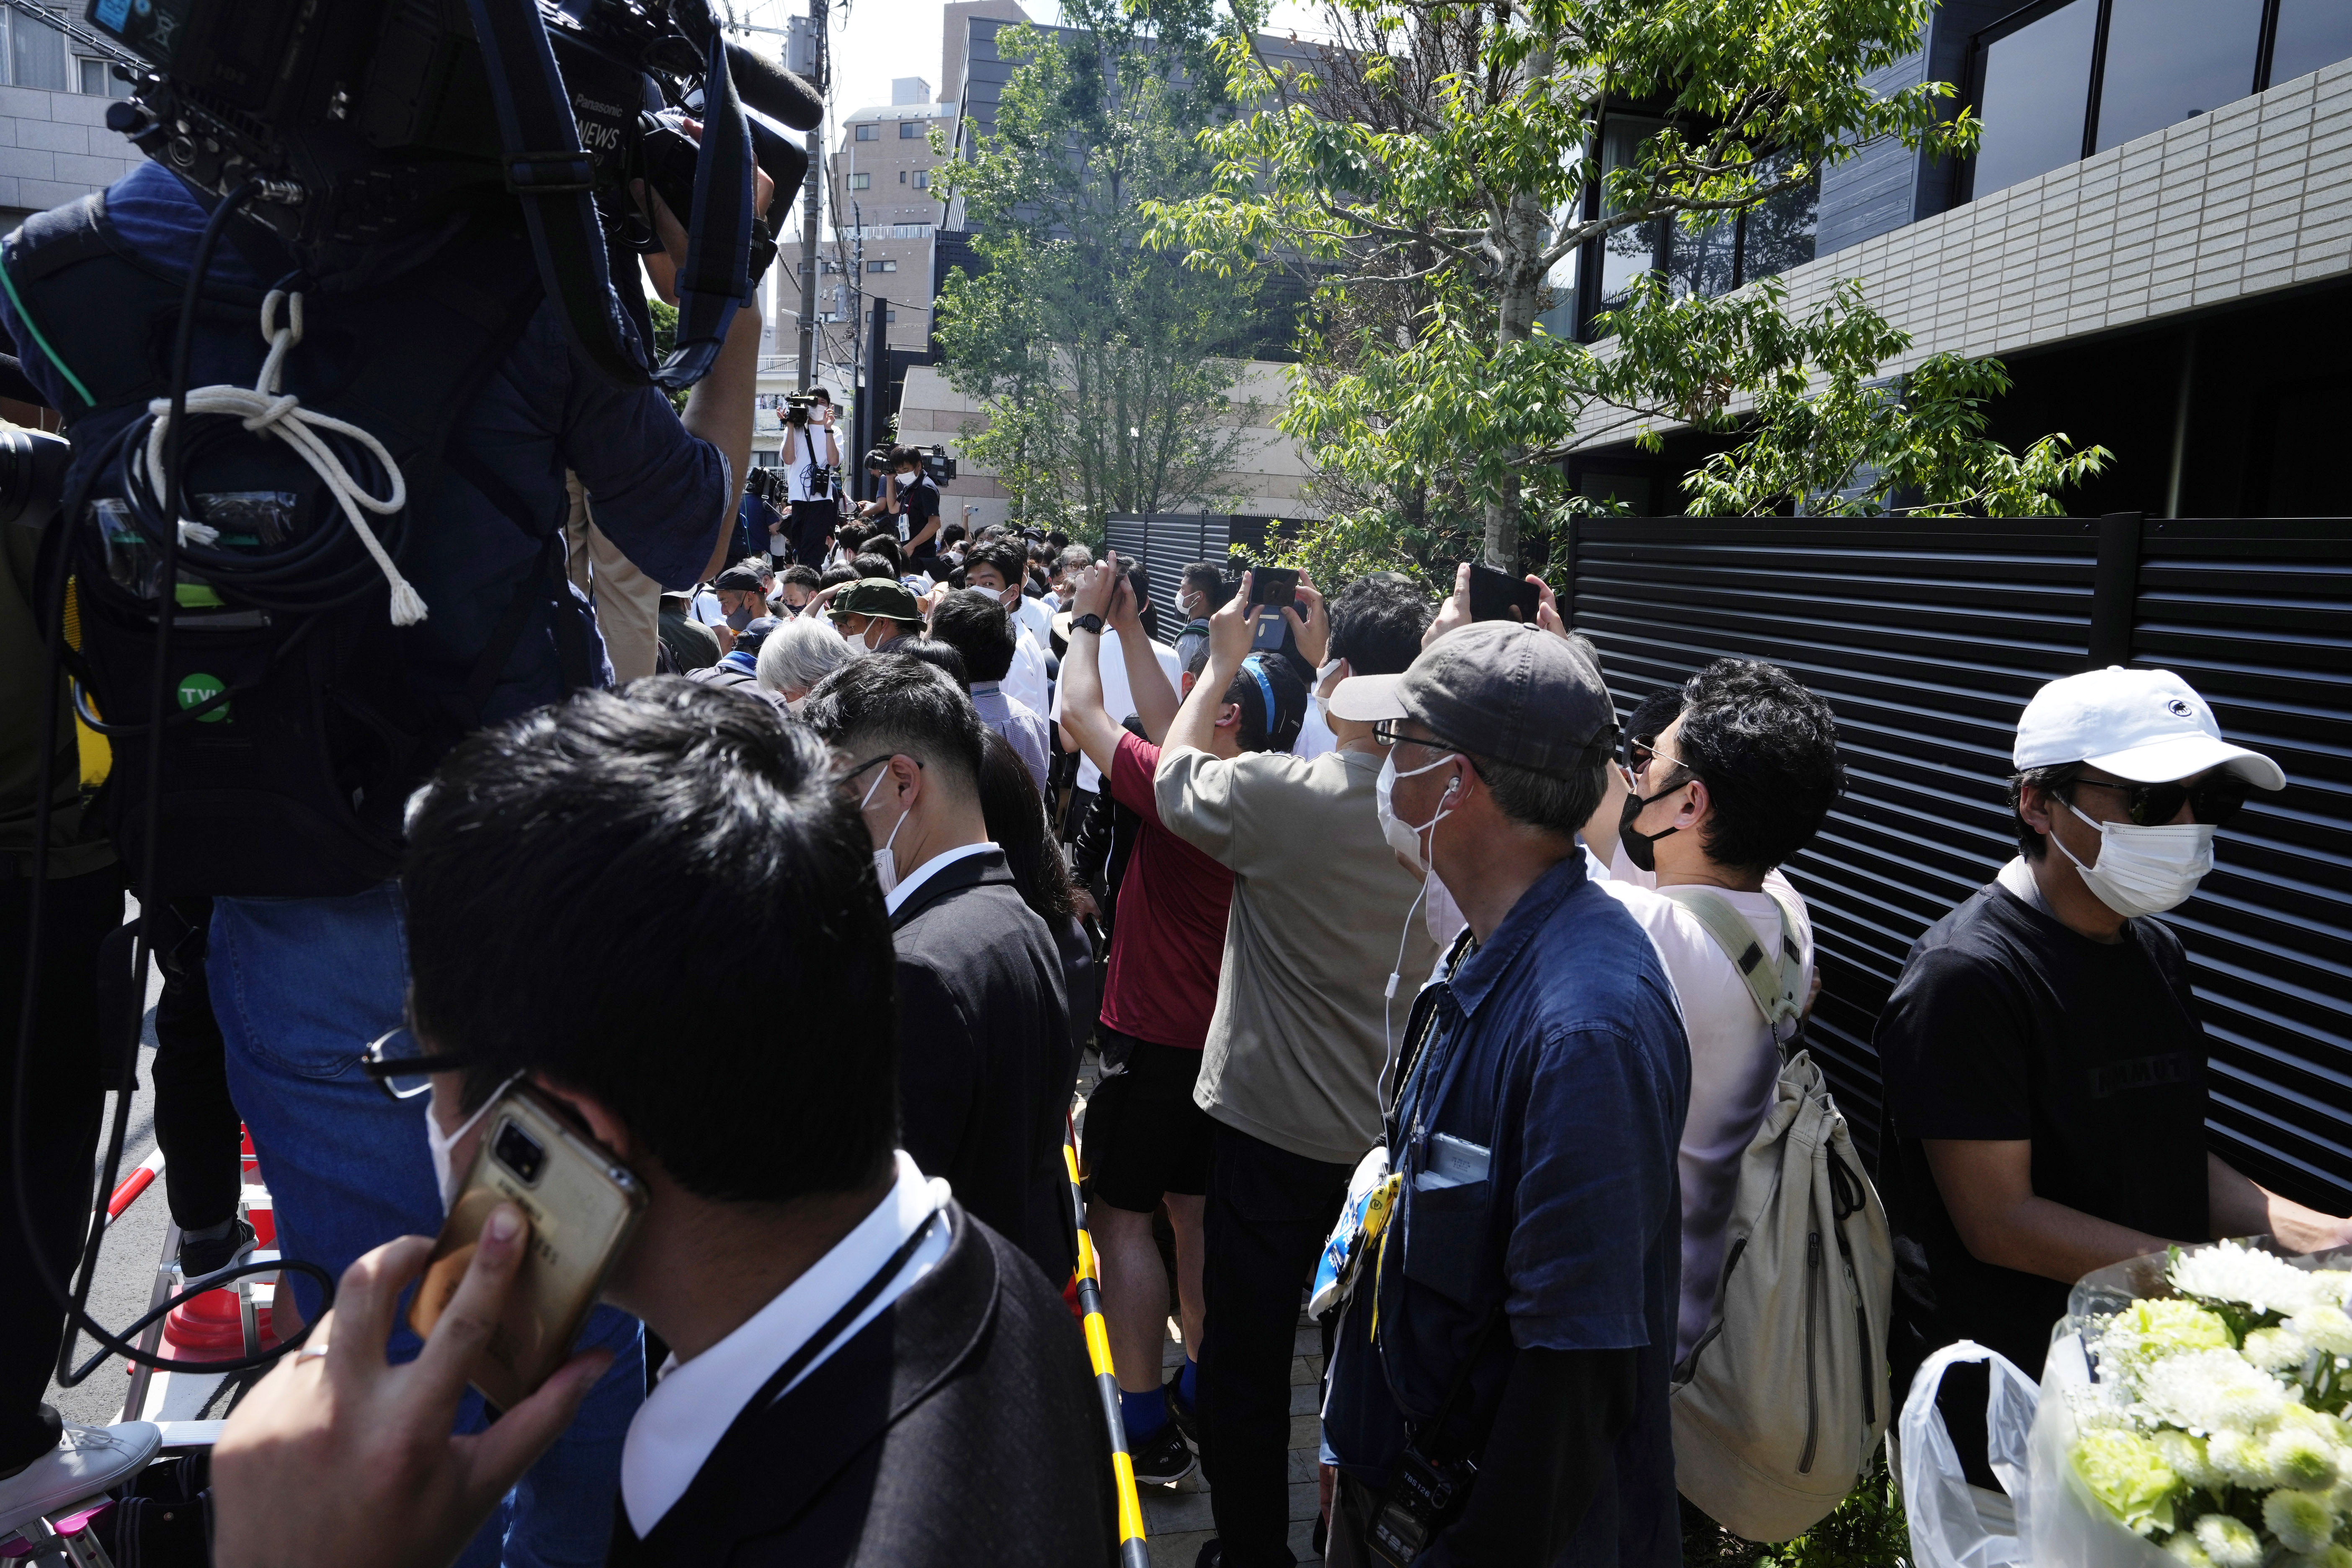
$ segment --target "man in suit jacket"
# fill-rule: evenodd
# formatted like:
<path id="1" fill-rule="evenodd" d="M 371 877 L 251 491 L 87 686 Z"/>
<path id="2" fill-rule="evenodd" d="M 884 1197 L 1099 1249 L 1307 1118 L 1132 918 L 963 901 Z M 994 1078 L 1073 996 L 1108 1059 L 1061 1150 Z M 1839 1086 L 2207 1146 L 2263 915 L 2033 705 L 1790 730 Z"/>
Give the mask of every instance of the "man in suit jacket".
<path id="1" fill-rule="evenodd" d="M 606 1276 L 605 1298 L 638 1315 L 675 1352 L 628 1430 L 610 1560 L 616 1564 L 915 1567 L 997 1562 L 1098 1568 L 1117 1542 L 1110 1457 L 1076 1326 L 1024 1253 L 958 1205 L 895 1141 L 898 1078 L 891 1030 L 893 955 L 866 831 L 822 740 L 752 699 L 672 678 L 547 708 L 464 742 L 413 807 L 405 879 L 415 1039 L 383 1049 L 433 1078 L 432 1118 L 461 1177 L 480 1150 L 514 1171 L 502 1107 L 527 1092 L 633 1174 L 646 1203 Z M 301 1353 L 285 1360 L 239 1406 L 214 1454 L 215 1549 L 223 1568 L 443 1568 L 564 1426 L 610 1360 L 604 1351 L 578 1356 L 480 1435 L 451 1436 L 451 1416 L 528 1251 L 548 1258 L 572 1238 L 503 1203 L 485 1219 L 471 1261 L 415 1362 L 386 1365 L 385 1337 L 433 1243 L 406 1237 L 361 1258 Z M 793 1005 L 721 1036 L 679 1037 L 675 998 L 724 993 L 741 949 L 701 939 L 714 910 L 783 970 Z"/>
<path id="2" fill-rule="evenodd" d="M 934 668 L 911 658 L 879 653 L 850 662 L 813 690 L 803 713 L 835 749 L 845 790 L 854 790 L 871 837 L 895 938 L 900 1062 L 900 1116 L 903 1144 L 925 1171 L 945 1176 L 967 1209 L 1025 1248 L 1057 1289 L 1075 1266 L 1073 1219 L 1060 1148 L 1076 1070 L 1058 952 L 1044 921 L 1025 904 L 986 825 L 979 788 L 985 730 L 969 700 Z"/>

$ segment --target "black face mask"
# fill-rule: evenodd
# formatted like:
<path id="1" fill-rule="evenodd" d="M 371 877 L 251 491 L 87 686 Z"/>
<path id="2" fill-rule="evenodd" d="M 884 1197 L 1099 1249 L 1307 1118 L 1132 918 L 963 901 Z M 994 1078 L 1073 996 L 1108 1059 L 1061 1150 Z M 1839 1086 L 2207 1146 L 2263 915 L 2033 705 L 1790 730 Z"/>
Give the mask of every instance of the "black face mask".
<path id="1" fill-rule="evenodd" d="M 1633 828 L 1633 821 L 1646 806 L 1683 788 L 1691 780 L 1684 779 L 1666 789 L 1646 797 L 1629 793 L 1621 814 L 1618 835 L 1628 858 L 1636 868 L 1645 873 L 1654 873 L 1655 869 L 1654 844 L 1657 840 L 1678 832 L 1679 828 L 1672 826 L 1659 832 L 1645 835 Z"/>

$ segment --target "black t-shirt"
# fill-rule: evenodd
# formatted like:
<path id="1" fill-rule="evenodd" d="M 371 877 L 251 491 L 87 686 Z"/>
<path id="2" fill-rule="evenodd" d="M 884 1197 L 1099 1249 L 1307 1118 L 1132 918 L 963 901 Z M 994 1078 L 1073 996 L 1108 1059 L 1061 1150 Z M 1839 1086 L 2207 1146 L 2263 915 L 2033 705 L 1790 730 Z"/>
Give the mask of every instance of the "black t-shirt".
<path id="1" fill-rule="evenodd" d="M 899 536 L 902 545 L 910 543 L 940 511 L 940 493 L 928 475 L 919 472 L 912 479 L 903 479 L 898 481 Z M 926 555 L 937 553 L 938 539 L 935 535 L 918 546 L 918 552 Z"/>
<path id="2" fill-rule="evenodd" d="M 1993 883 L 1929 929 L 1914 948 L 1874 1033 L 1885 1089 L 1879 1157 L 1881 1189 L 1894 1231 L 1896 1274 L 1893 1358 L 1902 1388 L 1925 1354 L 1964 1337 L 1990 1347 L 2038 1379 L 2053 1324 L 2064 1312 L 2071 1285 L 1979 1261 L 1962 1244 L 1924 1157 L 1923 1139 L 2031 1141 L 2033 1194 L 2110 1222 L 2177 1241 L 2208 1238 L 2207 1051 L 2178 936 L 2154 919 L 2127 920 L 2119 943 L 2095 943 Z"/>

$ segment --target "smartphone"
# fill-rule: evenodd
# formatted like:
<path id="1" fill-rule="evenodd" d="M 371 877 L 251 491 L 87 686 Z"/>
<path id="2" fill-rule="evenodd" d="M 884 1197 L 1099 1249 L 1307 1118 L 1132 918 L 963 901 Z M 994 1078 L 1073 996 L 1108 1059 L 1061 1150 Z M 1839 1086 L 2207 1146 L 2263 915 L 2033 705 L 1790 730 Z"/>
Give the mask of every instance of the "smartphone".
<path id="1" fill-rule="evenodd" d="M 1297 570 L 1257 565 L 1252 569 L 1250 605 L 1268 605 L 1277 610 L 1291 606 L 1295 602 L 1299 574 Z"/>
<path id="2" fill-rule="evenodd" d="M 1293 636 L 1288 621 L 1273 606 L 1268 606 L 1267 613 L 1260 616 L 1256 623 L 1252 647 L 1253 652 L 1278 652 L 1290 644 Z M 1293 606 L 1304 616 L 1305 607 L 1294 602 Z"/>
<path id="3" fill-rule="evenodd" d="M 1540 597 L 1537 584 L 1479 563 L 1470 566 L 1470 604 L 1473 621 L 1506 620 L 1535 624 Z"/>
<path id="4" fill-rule="evenodd" d="M 469 1382 L 496 1407 L 510 1408 L 535 1391 L 568 1359 L 613 1264 L 634 1233 L 647 1201 L 643 1184 L 607 1152 L 572 1128 L 545 1100 L 526 1088 L 510 1088 L 494 1106 L 463 1190 L 453 1205 L 409 1309 L 408 1322 L 419 1337 L 427 1337 L 454 1296 L 474 1255 L 482 1226 L 499 1202 L 512 1202 L 530 1226 L 524 1257 L 498 1326 L 469 1373 Z"/>

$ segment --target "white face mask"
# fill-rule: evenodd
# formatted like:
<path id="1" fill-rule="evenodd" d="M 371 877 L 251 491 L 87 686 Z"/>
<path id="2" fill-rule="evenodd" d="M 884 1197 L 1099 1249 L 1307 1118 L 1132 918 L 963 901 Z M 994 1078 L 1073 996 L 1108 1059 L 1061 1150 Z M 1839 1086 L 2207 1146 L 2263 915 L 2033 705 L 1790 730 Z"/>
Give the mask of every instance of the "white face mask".
<path id="1" fill-rule="evenodd" d="M 1314 687 L 1310 691 L 1310 699 L 1317 711 L 1324 716 L 1328 724 L 1329 698 L 1323 689 L 1330 682 L 1331 677 L 1339 671 L 1345 661 L 1336 657 L 1318 668 Z"/>
<path id="2" fill-rule="evenodd" d="M 453 1149 L 494 1108 L 505 1092 L 521 1075 L 518 1072 L 502 1082 L 483 1103 L 454 1131 L 444 1134 L 430 1105 L 426 1108 L 425 1125 L 428 1149 L 445 1215 L 449 1212 L 457 1194 L 457 1176 L 454 1168 Z"/>
<path id="3" fill-rule="evenodd" d="M 2070 804 L 2067 809 L 2098 832 L 2101 842 L 2097 863 L 2086 866 L 2065 848 L 2053 831 L 2048 837 L 2076 867 L 2085 885 L 2106 907 L 2127 918 L 2162 913 L 2185 901 L 2212 868 L 2214 826 L 2204 823 L 2142 826 L 2126 823 L 2096 822 Z"/>
<path id="4" fill-rule="evenodd" d="M 897 833 L 911 812 L 902 812 L 883 847 L 874 851 L 873 859 L 881 891 L 887 899 L 898 885 L 898 878 L 891 847 Z M 887 763 L 882 773 L 869 788 L 861 803 L 861 812 L 870 802 L 873 795 L 888 775 Z"/>
<path id="5" fill-rule="evenodd" d="M 1375 807 L 1384 837 L 1389 846 L 1417 872 L 1427 869 L 1421 849 L 1421 834 L 1433 831 L 1436 824 L 1451 814 L 1451 807 L 1443 805 L 1428 822 L 1417 826 L 1405 824 L 1393 814 L 1392 793 L 1395 781 L 1435 770 L 1452 760 L 1453 752 L 1407 773 L 1397 770 L 1392 751 L 1385 759 L 1375 784 Z M 1458 780 L 1449 786 L 1445 798 L 1449 800 L 1458 787 Z"/>

